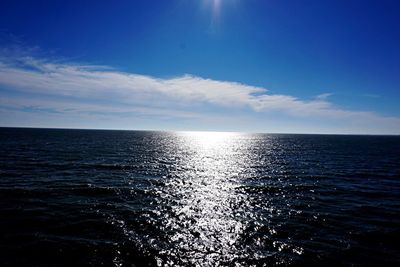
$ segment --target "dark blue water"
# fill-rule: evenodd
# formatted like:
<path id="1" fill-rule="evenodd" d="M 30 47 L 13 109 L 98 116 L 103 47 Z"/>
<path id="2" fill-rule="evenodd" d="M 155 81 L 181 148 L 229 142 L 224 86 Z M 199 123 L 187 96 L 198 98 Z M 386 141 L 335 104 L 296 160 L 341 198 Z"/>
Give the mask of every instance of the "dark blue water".
<path id="1" fill-rule="evenodd" d="M 258 134 L 139 132 L 131 131 L 58 130 L 38 129 L 12 129 L 2 128 L 0 134 L 0 266 L 311 266 L 394 266 L 400 264 L 400 137 L 380 136 L 280 135 Z"/>

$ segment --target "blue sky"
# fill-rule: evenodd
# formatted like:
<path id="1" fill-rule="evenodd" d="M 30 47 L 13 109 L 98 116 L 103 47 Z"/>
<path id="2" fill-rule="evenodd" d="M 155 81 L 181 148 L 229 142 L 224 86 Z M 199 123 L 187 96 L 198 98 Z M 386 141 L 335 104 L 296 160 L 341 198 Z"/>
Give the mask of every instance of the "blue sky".
<path id="1" fill-rule="evenodd" d="M 400 106 L 398 102 L 400 94 L 400 25 L 398 21 L 399 1 L 326 1 L 238 0 L 104 1 L 5 1 L 0 2 L 0 126 L 125 129 L 245 131 L 262 132 L 400 134 Z"/>

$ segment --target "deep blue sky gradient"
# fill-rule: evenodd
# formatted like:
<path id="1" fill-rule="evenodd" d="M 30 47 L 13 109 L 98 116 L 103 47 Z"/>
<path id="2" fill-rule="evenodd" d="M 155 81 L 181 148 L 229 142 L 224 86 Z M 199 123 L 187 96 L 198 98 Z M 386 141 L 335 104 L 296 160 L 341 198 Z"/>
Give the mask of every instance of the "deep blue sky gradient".
<path id="1" fill-rule="evenodd" d="M 213 17 L 208 0 L 134 1 L 27 1 L 4 0 L 0 4 L 0 28 L 3 47 L 13 38 L 27 46 L 37 46 L 46 57 L 59 57 L 92 64 L 112 66 L 122 71 L 150 75 L 157 77 L 172 77 L 187 73 L 211 79 L 233 81 L 268 88 L 271 93 L 291 95 L 305 99 L 311 99 L 317 95 L 329 92 L 333 94 L 330 98 L 334 103 L 346 109 L 359 110 L 369 110 L 390 116 L 400 116 L 400 44 L 399 1 L 340 1 L 222 0 L 221 12 L 218 18 Z"/>

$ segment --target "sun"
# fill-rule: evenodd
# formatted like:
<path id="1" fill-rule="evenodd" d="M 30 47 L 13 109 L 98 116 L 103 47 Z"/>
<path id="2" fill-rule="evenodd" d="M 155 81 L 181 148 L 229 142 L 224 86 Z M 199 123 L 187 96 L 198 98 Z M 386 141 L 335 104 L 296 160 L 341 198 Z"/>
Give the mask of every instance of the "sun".
<path id="1" fill-rule="evenodd" d="M 203 0 L 203 5 L 210 9 L 211 9 L 212 17 L 214 21 L 218 21 L 221 16 L 222 10 L 223 8 L 225 13 L 225 9 L 232 7 L 237 8 L 240 1 L 241 0 Z"/>
<path id="2" fill-rule="evenodd" d="M 213 14 L 217 14 L 218 15 L 220 13 L 221 3 L 222 0 L 212 0 L 212 2 Z"/>
<path id="3" fill-rule="evenodd" d="M 219 17 L 221 9 L 222 0 L 203 0 L 204 5 L 211 8 L 213 19 L 217 19 Z"/>

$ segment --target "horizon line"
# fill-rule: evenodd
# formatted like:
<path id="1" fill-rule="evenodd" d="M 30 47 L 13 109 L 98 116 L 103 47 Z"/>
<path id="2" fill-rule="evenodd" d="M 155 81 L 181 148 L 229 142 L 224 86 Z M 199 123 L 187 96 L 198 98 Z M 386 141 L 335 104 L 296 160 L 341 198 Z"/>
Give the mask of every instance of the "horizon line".
<path id="1" fill-rule="evenodd" d="M 76 130 L 99 131 L 116 131 L 149 132 L 158 132 L 171 133 L 175 132 L 180 133 L 188 132 L 193 133 L 197 133 L 201 132 L 208 133 L 228 133 L 247 134 L 286 135 L 328 135 L 351 136 L 392 136 L 396 137 L 400 136 L 400 134 L 372 134 L 364 133 L 366 134 L 356 133 L 316 133 L 308 132 L 310 133 L 296 132 L 263 132 L 241 131 L 228 131 L 206 130 L 171 130 L 149 129 L 130 129 L 124 128 L 126 129 L 120 128 L 86 128 L 72 127 L 68 128 L 64 127 L 48 127 L 26 126 L 0 126 L 0 129 L 36 129 L 41 130 L 39 129 L 48 130 Z"/>

